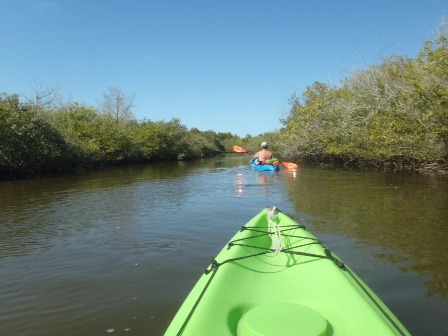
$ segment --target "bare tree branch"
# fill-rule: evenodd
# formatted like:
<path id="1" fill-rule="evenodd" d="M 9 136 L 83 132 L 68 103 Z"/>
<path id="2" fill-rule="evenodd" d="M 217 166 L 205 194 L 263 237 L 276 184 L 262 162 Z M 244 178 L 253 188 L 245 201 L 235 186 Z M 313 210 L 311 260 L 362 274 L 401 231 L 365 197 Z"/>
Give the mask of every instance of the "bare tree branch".
<path id="1" fill-rule="evenodd" d="M 41 111 L 42 109 L 52 107 L 57 99 L 60 97 L 58 88 L 44 88 L 42 83 L 38 83 L 34 81 L 33 89 L 34 93 L 34 97 L 29 97 L 23 94 L 22 95 L 25 99 L 27 103 L 33 107 L 37 111 Z"/>
<path id="2" fill-rule="evenodd" d="M 133 104 L 135 96 L 126 96 L 120 88 L 116 87 L 109 87 L 106 92 L 103 96 L 102 111 L 107 114 L 114 118 L 117 122 L 121 119 L 129 120 L 133 118 L 132 108 L 135 106 Z"/>

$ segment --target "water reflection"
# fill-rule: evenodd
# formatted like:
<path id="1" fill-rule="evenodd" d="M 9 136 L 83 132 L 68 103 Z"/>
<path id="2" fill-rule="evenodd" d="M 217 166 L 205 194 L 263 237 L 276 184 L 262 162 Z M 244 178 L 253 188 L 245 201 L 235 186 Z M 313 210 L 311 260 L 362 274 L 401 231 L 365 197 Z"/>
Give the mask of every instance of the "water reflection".
<path id="1" fill-rule="evenodd" d="M 324 170 L 310 170 L 302 169 L 299 184 L 288 183 L 290 196 L 297 209 L 317 220 L 311 220 L 315 228 L 320 231 L 346 234 L 361 240 L 372 246 L 380 246 L 390 252 L 377 255 L 399 265 L 405 272 L 416 272 L 422 276 L 431 275 L 426 282 L 428 297 L 437 294 L 445 298 L 448 294 L 448 260 L 442 251 L 448 244 L 448 228 L 445 221 L 448 216 L 448 180 L 437 177 L 414 175 L 403 175 L 368 172 L 347 172 Z M 412 263 L 402 263 L 409 259 Z"/>
<path id="2" fill-rule="evenodd" d="M 245 175 L 241 173 L 239 173 L 234 176 L 236 177 L 235 184 L 236 188 L 235 189 L 235 196 L 237 196 L 238 197 L 243 195 L 246 182 L 245 181 Z"/>
<path id="3" fill-rule="evenodd" d="M 260 195 L 261 195 L 265 197 L 269 195 L 269 183 L 271 183 L 273 174 L 275 173 L 271 172 L 257 172 L 253 171 L 254 176 L 256 185 L 260 188 L 258 188 Z"/>
<path id="4" fill-rule="evenodd" d="M 112 169 L 72 176 L 26 181 L 0 182 L 0 298 L 0 325 L 12 335 L 99 335 L 113 328 L 115 334 L 162 335 L 177 308 L 195 283 L 212 256 L 216 255 L 238 229 L 265 206 L 275 205 L 305 223 L 333 248 L 371 284 L 393 304 L 406 326 L 410 325 L 414 334 L 430 335 L 446 329 L 447 299 L 447 261 L 443 254 L 448 234 L 446 225 L 448 197 L 447 181 L 428 177 L 333 171 L 301 168 L 297 171 L 283 170 L 269 174 L 248 170 L 248 155 L 229 155 L 194 161 L 174 162 Z"/>
<path id="5" fill-rule="evenodd" d="M 212 174 L 246 161 L 244 157 L 234 155 L 184 162 L 167 162 L 148 165 L 140 165 L 85 173 L 80 175 L 31 180 L 0 182 L 0 258 L 17 255 L 24 255 L 35 249 L 48 249 L 53 246 L 52 238 L 98 227 L 112 226 L 117 222 L 129 223 L 134 221 L 135 213 L 148 213 L 162 206 L 167 212 L 182 207 L 187 195 L 200 196 L 202 188 L 209 188 L 211 179 L 203 182 L 199 181 L 200 185 L 194 184 L 196 175 L 207 173 Z"/>

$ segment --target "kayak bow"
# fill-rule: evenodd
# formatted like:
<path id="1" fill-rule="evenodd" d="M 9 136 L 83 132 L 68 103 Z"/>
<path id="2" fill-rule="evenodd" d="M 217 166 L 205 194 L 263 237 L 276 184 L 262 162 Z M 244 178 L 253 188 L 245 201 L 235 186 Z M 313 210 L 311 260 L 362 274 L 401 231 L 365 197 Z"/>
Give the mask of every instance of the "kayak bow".
<path id="1" fill-rule="evenodd" d="M 247 223 L 220 252 L 196 284 L 174 318 L 165 335 L 207 335 L 260 336 L 281 335 L 285 336 L 300 335 L 312 336 L 389 335 L 411 335 L 387 307 L 361 279 L 331 251 L 303 227 L 274 207 L 265 209 Z"/>

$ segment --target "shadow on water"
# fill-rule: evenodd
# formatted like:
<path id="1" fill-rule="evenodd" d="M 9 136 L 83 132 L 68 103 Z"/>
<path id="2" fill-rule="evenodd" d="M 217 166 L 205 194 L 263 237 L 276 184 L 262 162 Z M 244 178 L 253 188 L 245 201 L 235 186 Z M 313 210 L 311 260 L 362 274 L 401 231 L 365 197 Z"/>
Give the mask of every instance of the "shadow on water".
<path id="1" fill-rule="evenodd" d="M 232 169 L 247 164 L 247 158 L 235 155 L 192 161 L 168 162 L 87 172 L 80 175 L 8 182 L 0 182 L 0 276 L 2 283 L 0 290 L 0 324 L 3 332 L 12 335 L 47 335 L 51 334 L 98 335 L 113 330 L 116 335 L 130 331 L 134 334 L 162 334 L 178 304 L 178 300 L 173 300 L 172 280 L 177 279 L 176 288 L 191 289 L 191 279 L 197 278 L 197 268 L 203 268 L 210 253 L 192 248 L 195 244 L 203 245 L 200 233 L 203 227 L 196 224 L 205 213 L 210 211 L 204 200 L 218 213 L 220 204 L 226 204 L 233 196 Z M 224 200 L 209 194 L 222 196 Z M 208 250 L 214 247 L 207 243 Z"/>
<path id="2" fill-rule="evenodd" d="M 115 221 L 127 213 L 134 211 L 141 211 L 140 207 L 150 209 L 157 206 L 172 207 L 181 205 L 185 196 L 196 191 L 190 189 L 191 181 L 184 177 L 199 174 L 211 174 L 247 161 L 242 155 L 226 156 L 222 155 L 211 159 L 203 159 L 191 161 L 179 161 L 155 163 L 150 165 L 139 165 L 86 172 L 76 176 L 70 176 L 6 182 L 0 182 L 0 213 L 3 218 L 0 222 L 0 258 L 15 255 L 22 255 L 35 248 L 50 248 L 52 237 L 95 227 L 99 224 L 106 224 Z M 112 210 L 109 204 L 114 204 Z"/>
<path id="3" fill-rule="evenodd" d="M 309 221 L 317 231 L 339 233 L 353 237 L 371 246 L 380 246 L 383 250 L 376 255 L 398 264 L 404 272 L 414 272 L 428 277 L 425 283 L 428 296 L 439 295 L 448 299 L 448 259 L 443 251 L 448 245 L 448 180 L 438 177 L 415 175 L 404 175 L 368 172 L 351 172 L 324 170 L 309 170 L 303 169 L 296 183 L 288 183 L 289 193 L 296 208 L 311 217 Z"/>
<path id="4" fill-rule="evenodd" d="M 162 335 L 176 310 L 209 262 L 240 227 L 267 205 L 275 205 L 305 224 L 371 285 L 415 335 L 443 335 L 448 309 L 448 262 L 444 254 L 448 238 L 446 223 L 448 216 L 448 180 L 426 176 L 337 171 L 317 169 L 283 170 L 274 174 L 257 173 L 248 169 L 249 154 L 229 154 L 200 160 L 160 163 L 88 172 L 73 176 L 6 182 L 0 182 L 0 280 L 0 326 L 11 335 L 99 335 L 113 330 L 114 335 Z"/>

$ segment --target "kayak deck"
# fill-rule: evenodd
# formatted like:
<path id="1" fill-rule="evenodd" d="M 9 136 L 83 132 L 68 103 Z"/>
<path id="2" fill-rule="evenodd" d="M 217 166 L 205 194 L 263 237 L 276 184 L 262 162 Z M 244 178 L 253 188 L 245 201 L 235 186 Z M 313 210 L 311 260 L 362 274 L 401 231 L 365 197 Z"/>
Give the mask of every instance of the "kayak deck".
<path id="1" fill-rule="evenodd" d="M 255 170 L 258 171 L 277 171 L 279 170 L 279 166 L 278 165 L 268 164 L 258 164 L 258 159 L 256 158 L 252 158 L 249 164 L 249 166 L 250 168 Z"/>
<path id="2" fill-rule="evenodd" d="M 282 212 L 269 208 L 262 211 L 245 225 L 222 250 L 199 280 L 174 318 L 165 335 L 232 335 L 236 336 L 293 335 L 410 335 L 405 328 L 377 296 L 341 261 L 315 237 Z"/>

